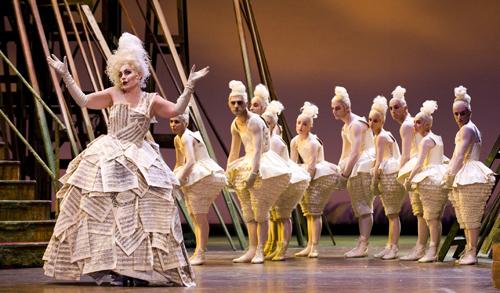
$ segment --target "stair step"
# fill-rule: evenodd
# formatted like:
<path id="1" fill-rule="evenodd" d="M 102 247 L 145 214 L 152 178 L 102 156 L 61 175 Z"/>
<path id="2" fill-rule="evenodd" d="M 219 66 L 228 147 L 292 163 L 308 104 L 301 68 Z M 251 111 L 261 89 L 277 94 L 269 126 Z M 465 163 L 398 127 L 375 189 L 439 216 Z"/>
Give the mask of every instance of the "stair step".
<path id="1" fill-rule="evenodd" d="M 20 243 L 0 243 L 0 269 L 10 268 L 33 267 L 39 267 L 43 266 L 42 258 L 46 248 L 49 242 L 22 242 Z"/>
<path id="2" fill-rule="evenodd" d="M 3 180 L 19 180 L 20 178 L 20 162 L 16 161 L 0 160 L 0 179 Z"/>
<path id="3" fill-rule="evenodd" d="M 53 232 L 55 224 L 55 220 L 36 220 L 32 221 L 0 221 L 0 242 L 40 242 L 49 241 Z"/>
<path id="4" fill-rule="evenodd" d="M 37 220 L 50 220 L 51 204 L 51 200 L 36 200 L 32 201 L 22 200 L 0 200 L 0 221 L 14 221 Z"/>
<path id="5" fill-rule="evenodd" d="M 36 181 L 32 180 L 0 180 L 0 200 L 35 200 L 35 193 Z"/>

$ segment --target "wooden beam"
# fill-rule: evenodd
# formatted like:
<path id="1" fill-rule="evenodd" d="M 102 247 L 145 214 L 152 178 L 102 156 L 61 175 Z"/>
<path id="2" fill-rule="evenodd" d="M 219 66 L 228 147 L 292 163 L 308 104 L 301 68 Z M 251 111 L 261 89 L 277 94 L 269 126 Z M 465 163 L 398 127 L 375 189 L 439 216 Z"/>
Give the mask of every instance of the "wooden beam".
<path id="1" fill-rule="evenodd" d="M 243 25 L 239 0 L 233 0 L 234 11 L 235 13 L 236 21 L 240 43 L 240 45 L 242 56 L 247 84 L 247 90 L 249 97 L 252 97 L 252 92 L 253 86 L 252 82 L 250 65 L 249 60 L 245 35 Z"/>

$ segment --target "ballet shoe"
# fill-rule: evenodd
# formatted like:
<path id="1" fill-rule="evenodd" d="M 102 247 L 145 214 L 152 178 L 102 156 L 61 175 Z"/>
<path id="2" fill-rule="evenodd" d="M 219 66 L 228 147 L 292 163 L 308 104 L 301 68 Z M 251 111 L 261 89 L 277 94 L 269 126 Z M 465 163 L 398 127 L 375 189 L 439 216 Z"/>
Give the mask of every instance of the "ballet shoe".
<path id="1" fill-rule="evenodd" d="M 246 253 L 239 257 L 232 260 L 235 263 L 250 263 L 252 259 L 255 255 L 255 251 L 250 251 L 249 249 Z"/>
<path id="2" fill-rule="evenodd" d="M 295 253 L 294 255 L 297 257 L 307 257 L 309 254 L 311 250 L 311 248 L 312 247 L 308 246 L 307 247 L 299 252 Z"/>
<path id="3" fill-rule="evenodd" d="M 398 254 L 399 250 L 397 245 L 391 245 L 391 246 L 387 252 L 386 252 L 384 256 L 381 257 L 381 259 L 386 260 L 390 260 L 398 258 Z"/>
<path id="4" fill-rule="evenodd" d="M 318 245 L 314 245 L 314 243 L 311 248 L 311 250 L 309 254 L 308 255 L 309 258 L 318 258 L 319 256 Z"/>
<path id="5" fill-rule="evenodd" d="M 435 262 L 437 259 L 437 250 L 436 246 L 429 246 L 428 250 L 427 251 L 423 257 L 419 259 L 418 260 L 419 263 L 426 263 Z"/>
<path id="6" fill-rule="evenodd" d="M 373 255 L 374 258 L 382 258 L 385 254 L 389 252 L 390 248 L 390 245 L 386 245 L 388 246 L 385 246 L 383 250 Z"/>
<path id="7" fill-rule="evenodd" d="M 423 246 L 415 246 L 410 252 L 410 253 L 402 257 L 400 257 L 400 260 L 405 261 L 416 261 L 424 257 L 425 253 L 425 247 Z"/>
<path id="8" fill-rule="evenodd" d="M 251 260 L 251 263 L 254 264 L 260 264 L 264 263 L 265 258 L 264 255 L 262 247 L 257 247 L 257 249 L 255 255 Z"/>
<path id="9" fill-rule="evenodd" d="M 204 264 L 205 262 L 205 251 L 198 251 L 191 257 L 189 261 L 191 265 L 195 266 Z"/>
<path id="10" fill-rule="evenodd" d="M 470 249 L 465 253 L 464 253 L 460 259 L 459 260 L 458 264 L 463 265 L 474 265 L 478 263 L 477 257 L 474 252 L 476 250 Z"/>
<path id="11" fill-rule="evenodd" d="M 366 257 L 368 254 L 368 246 L 369 242 L 364 240 L 359 239 L 357 245 L 352 249 L 344 254 L 345 257 L 348 258 L 357 258 Z"/>

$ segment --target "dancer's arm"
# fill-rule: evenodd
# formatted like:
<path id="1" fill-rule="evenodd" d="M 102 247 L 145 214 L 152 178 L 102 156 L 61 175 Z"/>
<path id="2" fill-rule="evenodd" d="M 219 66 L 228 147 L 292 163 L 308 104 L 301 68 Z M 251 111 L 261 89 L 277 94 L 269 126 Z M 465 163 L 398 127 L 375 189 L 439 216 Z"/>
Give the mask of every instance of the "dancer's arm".
<path id="1" fill-rule="evenodd" d="M 108 88 L 102 91 L 95 92 L 88 95 L 84 94 L 80 88 L 76 83 L 70 73 L 68 69 L 66 55 L 63 59 L 64 62 L 62 62 L 52 53 L 52 57 L 48 56 L 47 59 L 48 64 L 61 76 L 71 96 L 80 107 L 85 107 L 91 109 L 101 109 L 109 107 L 112 105 L 112 94 L 113 88 Z"/>
<path id="2" fill-rule="evenodd" d="M 260 164 L 262 153 L 262 142 L 263 130 L 260 123 L 261 122 L 260 118 L 256 119 L 250 118 L 247 129 L 251 132 L 253 139 L 254 149 L 253 147 L 252 162 L 252 167 L 251 172 L 249 176 L 246 181 L 246 186 L 249 188 L 253 186 L 257 177 L 259 174 Z"/>
<path id="3" fill-rule="evenodd" d="M 230 151 L 228 156 L 227 165 L 228 167 L 231 162 L 232 162 L 238 158 L 239 156 L 241 145 L 241 139 L 239 134 L 235 127 L 235 123 L 232 123 L 230 129 L 232 138 Z"/>
<path id="4" fill-rule="evenodd" d="M 194 146 L 193 148 L 194 141 L 193 137 L 189 135 L 183 135 L 180 140 L 183 146 L 185 154 L 185 162 L 184 167 L 181 174 L 179 175 L 179 179 L 181 182 L 185 182 L 192 171 L 192 169 L 195 163 Z"/>
<path id="5" fill-rule="evenodd" d="M 311 160 L 307 166 L 307 170 L 312 178 L 314 178 L 316 170 L 316 166 L 318 157 L 319 149 L 320 145 L 318 141 L 317 140 L 313 140 L 312 142 L 311 140 L 311 149 L 310 147 L 311 155 Z"/>
<path id="6" fill-rule="evenodd" d="M 403 123 L 400 129 L 400 134 L 402 141 L 402 151 L 400 159 L 399 167 L 401 168 L 404 164 L 410 160 L 411 146 L 412 142 L 414 138 L 415 134 L 413 127 L 409 124 L 405 123 Z"/>
<path id="7" fill-rule="evenodd" d="M 296 137 L 292 139 L 290 143 L 290 157 L 292 161 L 298 163 L 298 157 L 299 157 L 297 148 L 297 144 Z"/>
<path id="8" fill-rule="evenodd" d="M 342 170 L 342 174 L 345 178 L 349 177 L 355 164 L 358 160 L 361 153 L 362 141 L 364 132 L 367 131 L 367 126 L 359 122 L 355 121 L 350 124 L 349 132 L 350 140 L 352 144 L 350 147 L 350 152 L 347 158 L 347 162 L 344 167 L 344 170 Z"/>
<path id="9" fill-rule="evenodd" d="M 206 67 L 198 71 L 194 71 L 195 67 L 194 65 L 192 68 L 184 90 L 175 103 L 173 103 L 163 98 L 158 95 L 155 95 L 151 107 L 151 116 L 156 116 L 166 118 L 177 116 L 184 113 L 191 99 L 194 89 L 196 81 L 200 79 L 206 75 L 209 71 L 209 67 Z"/>
<path id="10" fill-rule="evenodd" d="M 471 143 L 473 143 L 474 136 L 474 132 L 470 127 L 463 126 L 459 132 L 460 140 L 459 138 L 459 143 L 455 145 L 454 153 L 449 163 L 447 172 L 445 175 L 444 181 L 445 186 L 449 188 L 452 184 L 455 176 L 462 167 L 464 162 L 465 155 Z"/>
<path id="11" fill-rule="evenodd" d="M 380 173 L 379 169 L 383 159 L 384 153 L 384 151 L 389 142 L 388 138 L 386 136 L 382 135 L 378 135 L 376 139 L 375 148 L 376 146 L 376 160 L 373 169 L 373 173 L 371 185 L 371 190 L 373 193 L 377 193 L 378 189 L 378 185 Z"/>

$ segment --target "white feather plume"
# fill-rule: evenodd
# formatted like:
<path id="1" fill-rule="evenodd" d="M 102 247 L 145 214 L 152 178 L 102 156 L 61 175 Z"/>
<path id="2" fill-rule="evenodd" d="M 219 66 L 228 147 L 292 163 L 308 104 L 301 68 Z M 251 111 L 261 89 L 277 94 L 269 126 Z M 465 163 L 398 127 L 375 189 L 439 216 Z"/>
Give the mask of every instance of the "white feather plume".
<path id="1" fill-rule="evenodd" d="M 471 100 L 471 98 L 467 93 L 467 88 L 463 87 L 465 86 L 460 85 L 460 86 L 455 88 L 454 91 L 455 97 L 455 101 L 463 101 L 467 103 L 468 104 L 470 104 Z"/>
<path id="2" fill-rule="evenodd" d="M 405 95 L 406 91 L 407 90 L 399 85 L 393 90 L 392 94 L 393 98 L 403 100 L 405 100 Z"/>
<path id="3" fill-rule="evenodd" d="M 308 116 L 312 118 L 317 118 L 319 111 L 318 107 L 315 105 L 307 101 L 306 101 L 301 109 L 300 109 L 302 114 Z"/>
<path id="4" fill-rule="evenodd" d="M 265 112 L 268 112 L 272 114 L 277 116 L 281 114 L 281 113 L 284 109 L 284 107 L 282 103 L 278 101 L 274 100 L 275 101 L 271 101 L 267 107 Z"/>
<path id="5" fill-rule="evenodd" d="M 336 86 L 335 89 L 335 96 L 339 96 L 339 99 L 340 97 L 342 101 L 345 98 L 349 98 L 349 95 L 346 89 L 347 88 L 345 88 L 341 86 Z"/>
<path id="6" fill-rule="evenodd" d="M 421 112 L 427 114 L 432 115 L 438 108 L 437 102 L 433 100 L 426 100 L 422 105 L 422 106 L 420 109 Z"/>
<path id="7" fill-rule="evenodd" d="M 373 103 L 371 107 L 371 109 L 381 113 L 385 116 L 386 112 L 388 108 L 387 99 L 383 96 L 379 95 L 373 99 Z"/>
<path id="8" fill-rule="evenodd" d="M 255 88 L 254 92 L 254 96 L 259 97 L 265 100 L 268 100 L 270 95 L 268 90 L 266 86 L 262 84 L 258 84 Z"/>
<path id="9" fill-rule="evenodd" d="M 231 90 L 231 92 L 229 96 L 241 96 L 245 98 L 246 99 L 247 98 L 246 87 L 241 81 L 235 80 L 231 80 L 229 83 L 229 87 Z"/>

